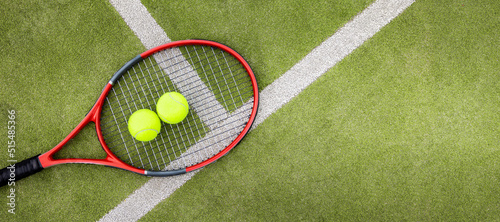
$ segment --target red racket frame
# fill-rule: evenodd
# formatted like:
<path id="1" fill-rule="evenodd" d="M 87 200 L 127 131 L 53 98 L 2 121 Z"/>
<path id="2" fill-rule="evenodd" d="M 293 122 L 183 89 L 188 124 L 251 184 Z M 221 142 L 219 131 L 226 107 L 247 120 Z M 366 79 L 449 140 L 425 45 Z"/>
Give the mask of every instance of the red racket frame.
<path id="1" fill-rule="evenodd" d="M 240 142 L 250 129 L 255 119 L 257 113 L 259 97 L 257 83 L 254 75 L 249 65 L 237 52 L 222 44 L 206 40 L 183 40 L 165 44 L 146 51 L 129 62 L 113 76 L 112 80 L 107 84 L 93 107 L 85 117 L 71 132 L 68 136 L 52 149 L 38 157 L 42 167 L 45 168 L 55 165 L 69 163 L 81 163 L 103 165 L 124 169 L 133 172 L 146 175 L 163 176 L 167 176 L 195 170 L 203 167 L 215 161 L 226 154 Z M 164 49 L 187 45 L 203 45 L 217 47 L 222 49 L 234 56 L 244 67 L 247 71 L 252 83 L 254 98 L 252 113 L 249 120 L 243 130 L 230 145 L 214 156 L 204 161 L 192 166 L 188 167 L 184 170 L 172 172 L 157 172 L 147 171 L 143 169 L 139 169 L 129 165 L 122 161 L 112 153 L 106 144 L 103 137 L 100 124 L 100 120 L 102 107 L 107 96 L 113 85 L 127 70 L 131 66 L 153 54 Z M 53 155 L 60 150 L 86 126 L 86 125 L 94 121 L 99 141 L 107 155 L 105 159 L 88 159 L 76 158 L 54 159 Z"/>

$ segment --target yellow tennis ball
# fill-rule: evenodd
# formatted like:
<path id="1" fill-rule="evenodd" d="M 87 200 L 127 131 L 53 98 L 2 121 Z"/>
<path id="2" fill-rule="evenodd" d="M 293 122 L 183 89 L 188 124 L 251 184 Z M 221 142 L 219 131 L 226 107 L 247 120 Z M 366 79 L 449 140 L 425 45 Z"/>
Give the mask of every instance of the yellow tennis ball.
<path id="1" fill-rule="evenodd" d="M 148 109 L 140 109 L 135 112 L 129 117 L 128 124 L 128 129 L 131 135 L 136 139 L 140 141 L 149 141 L 154 139 L 161 130 L 161 123 L 156 113 Z"/>
<path id="2" fill-rule="evenodd" d="M 156 106 L 156 110 L 160 119 L 165 122 L 171 124 L 176 124 L 184 120 L 187 115 L 189 111 L 189 106 L 185 97 L 181 94 L 177 92 L 169 92 L 162 95 L 159 99 Z"/>

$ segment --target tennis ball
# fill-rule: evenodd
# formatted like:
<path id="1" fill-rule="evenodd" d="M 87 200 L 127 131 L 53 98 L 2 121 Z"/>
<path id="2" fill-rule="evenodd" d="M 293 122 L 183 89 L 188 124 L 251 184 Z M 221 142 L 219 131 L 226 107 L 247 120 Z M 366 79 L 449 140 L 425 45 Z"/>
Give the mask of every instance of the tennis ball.
<path id="1" fill-rule="evenodd" d="M 154 139 L 160 131 L 161 127 L 161 123 L 156 113 L 148 109 L 140 109 L 133 113 L 129 118 L 128 125 L 128 129 L 131 135 L 136 139 L 140 141 L 149 141 Z"/>
<path id="2" fill-rule="evenodd" d="M 160 119 L 165 122 L 171 124 L 176 124 L 184 120 L 187 115 L 189 111 L 189 106 L 185 97 L 181 94 L 177 92 L 169 92 L 164 94 L 159 98 L 156 106 L 156 110 Z"/>

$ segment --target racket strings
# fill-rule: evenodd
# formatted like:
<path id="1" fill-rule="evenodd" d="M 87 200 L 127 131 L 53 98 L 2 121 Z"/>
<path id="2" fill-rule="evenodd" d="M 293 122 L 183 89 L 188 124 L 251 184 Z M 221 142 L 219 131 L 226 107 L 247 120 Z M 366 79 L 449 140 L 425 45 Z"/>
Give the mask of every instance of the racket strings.
<path id="1" fill-rule="evenodd" d="M 175 61 L 179 58 L 184 56 L 183 55 L 179 55 L 171 56 L 166 52 L 163 53 L 168 57 L 164 60 L 163 57 L 159 52 L 158 55 L 162 56 L 163 60 L 157 63 L 157 64 L 153 62 L 151 57 L 146 58 L 149 60 L 150 65 L 146 65 L 145 70 L 140 72 L 149 71 L 152 69 L 154 70 L 154 73 L 161 72 L 163 71 L 160 69 L 156 69 L 158 66 L 158 64 L 166 64 L 168 63 L 170 67 L 178 66 L 184 63 L 186 61 Z M 186 69 L 190 66 L 183 66 L 183 68 L 178 69 L 171 73 L 172 75 L 176 72 L 180 72 L 184 69 Z M 233 65 L 241 64 L 237 60 L 233 58 L 234 60 L 232 61 Z M 210 60 L 216 56 L 216 54 L 206 57 L 206 59 Z M 189 54 L 195 52 L 195 50 L 191 50 L 186 52 Z M 132 72 L 134 73 L 130 73 L 130 75 L 136 75 L 140 73 L 138 72 Z M 193 57 L 190 57 L 185 60 L 193 60 Z M 226 69 L 231 68 L 232 64 L 227 68 L 223 68 Z M 212 63 L 217 62 L 212 60 L 211 64 Z M 205 65 L 207 66 L 211 65 L 210 64 L 210 63 Z M 174 64 L 171 60 L 175 60 Z M 200 60 L 197 63 L 203 62 Z M 142 62 L 146 63 L 146 60 Z M 202 69 L 206 67 L 201 67 Z M 196 65 L 198 64 L 193 64 Z"/>
<path id="2" fill-rule="evenodd" d="M 115 155 L 130 165 L 147 170 L 174 170 L 188 167 L 214 156 L 227 146 L 236 138 L 246 125 L 251 114 L 253 99 L 253 85 L 245 69 L 238 60 L 228 53 L 220 49 L 206 46 L 190 46 L 179 48 L 172 48 L 158 52 L 140 62 L 123 75 L 111 90 L 107 97 L 101 113 L 101 128 L 106 144 Z M 137 110 L 145 108 L 155 111 L 156 102 L 162 94 L 176 90 L 185 96 L 190 106 L 189 114 L 181 123 L 172 125 L 163 123 L 161 132 L 154 140 L 147 142 L 141 142 L 134 139 L 129 133 L 127 127 L 128 117 Z"/>
<path id="3" fill-rule="evenodd" d="M 231 121 L 227 123 L 230 124 L 239 123 L 242 125 L 238 125 L 233 128 L 224 130 L 225 131 L 220 131 L 215 133 L 211 133 L 211 134 L 201 139 L 201 140 L 197 142 L 206 146 L 202 148 L 191 153 L 184 154 L 184 156 L 187 156 L 196 154 L 199 152 L 203 151 L 207 151 L 207 148 L 211 148 L 211 146 L 215 146 L 216 144 L 228 139 L 233 135 L 231 135 L 226 134 L 231 130 L 237 130 L 241 131 L 247 123 L 241 123 L 246 117 L 247 120 L 250 116 L 240 116 L 240 119 L 236 119 Z M 175 144 L 170 143 L 168 144 L 164 142 L 165 143 L 157 144 L 159 146 L 163 146 L 167 149 L 173 149 L 181 144 Z M 131 158 L 135 158 L 141 155 L 144 155 L 145 153 L 139 151 L 138 153 L 132 154 Z M 219 139 L 214 143 L 207 143 L 205 142 L 209 141 L 214 139 Z M 124 153 L 122 156 L 118 156 L 119 158 L 123 158 L 127 157 Z M 161 149 L 160 151 L 155 151 L 154 154 L 162 153 Z M 146 142 L 144 146 L 148 146 L 148 142 L 147 144 Z M 175 160 L 179 158 L 174 156 Z M 188 150 L 183 150 L 184 153 Z M 168 154 L 170 156 L 169 157 L 174 154 Z M 218 153 L 221 150 L 217 150 Z M 129 155 L 131 154 L 126 153 Z"/>
<path id="4" fill-rule="evenodd" d="M 247 100 L 253 97 L 253 95 L 249 95 L 252 93 L 251 88 L 251 86 L 245 86 L 245 87 L 241 89 L 246 89 L 245 93 L 240 96 L 242 96 L 247 95 L 241 100 Z M 103 122 L 102 121 L 101 126 L 105 127 L 103 129 L 105 135 L 106 135 L 107 129 L 111 127 L 114 127 L 114 125 L 112 125 L 114 122 L 114 120 L 110 120 L 107 122 Z M 120 119 L 120 123 L 122 123 L 126 121 L 124 117 L 126 116 L 124 114 Z M 214 109 L 214 105 L 210 106 L 204 108 L 206 109 Z M 203 103 L 200 105 L 204 106 L 210 102 L 204 102 L 206 103 Z M 155 107 L 144 107 L 147 108 L 152 109 Z M 229 90 L 224 90 L 223 93 Z M 117 133 L 116 135 L 120 134 L 121 133 Z M 236 88 L 236 86 L 232 87 L 235 88 Z M 245 76 L 241 77 L 244 78 Z M 135 102 L 135 101 L 136 100 L 132 101 Z"/>
<path id="5" fill-rule="evenodd" d="M 193 165 L 202 161 L 206 159 L 197 158 L 200 156 L 213 156 L 218 153 L 234 140 L 234 135 L 242 131 L 246 124 L 241 122 L 249 119 L 249 116 L 242 116 L 241 118 L 236 120 L 230 121 L 231 124 L 238 123 L 240 125 L 234 125 L 229 129 L 221 130 L 222 128 L 217 132 L 212 133 L 201 140 L 193 146 L 199 146 L 197 147 L 192 147 L 184 153 L 183 153 L 181 157 L 183 161 L 190 160 L 190 165 Z M 176 170 L 171 166 L 167 166 L 167 170 Z M 181 160 L 178 157 L 176 160 L 177 161 Z"/>
<path id="6" fill-rule="evenodd" d="M 236 71 L 241 71 L 235 75 L 239 76 L 238 77 L 238 81 L 244 80 L 247 77 L 243 74 L 246 74 L 246 71 L 239 69 Z M 228 91 L 230 91 L 239 86 L 233 86 L 220 92 L 223 94 L 226 93 Z M 118 96 L 122 96 L 119 94 L 130 93 L 131 90 L 127 85 L 128 91 L 124 91 L 120 88 L 123 91 L 117 95 Z M 118 100 L 111 103 L 110 105 L 114 105 L 114 103 L 124 102 L 122 100 L 126 99 L 124 98 L 122 98 Z M 202 89 L 197 89 L 199 90 L 194 91 L 187 95 L 185 96 L 191 96 L 191 94 L 199 93 L 198 92 Z M 158 85 L 162 84 L 160 83 L 154 82 L 153 85 L 155 87 Z M 139 98 L 136 98 L 131 101 L 133 102 L 139 100 Z M 145 82 L 143 85 L 139 85 L 139 87 L 143 87 L 147 84 Z M 161 90 L 155 90 L 154 93 L 157 93 Z M 251 85 L 249 85 L 244 88 L 248 88 L 247 89 L 251 87 Z M 107 110 L 102 112 L 104 113 L 102 114 L 106 114 L 105 112 L 109 111 Z M 251 93 L 253 91 L 247 91 L 247 93 Z M 151 94 L 147 94 L 146 96 L 151 96 Z M 192 87 L 195 88 L 199 88 L 196 86 Z M 233 107 L 233 109 L 235 108 L 237 107 Z M 209 82 L 212 83 L 212 82 L 213 81 Z"/>
<path id="7" fill-rule="evenodd" d="M 186 127 L 190 128 L 192 126 L 186 126 L 185 124 L 180 126 L 176 124 L 173 128 L 177 128 L 176 130 L 180 132 L 179 137 L 182 144 L 178 144 L 179 148 L 179 150 L 186 149 L 188 145 L 186 145 L 185 139 L 183 135 L 187 136 L 188 132 L 187 133 Z M 148 152 L 144 152 L 142 153 L 146 155 L 150 165 L 152 169 L 155 169 L 150 159 L 151 157 L 156 162 L 156 166 L 160 169 L 160 163 L 157 161 L 161 158 L 157 157 L 159 153 L 161 157 L 162 156 L 162 152 L 154 152 L 154 149 L 151 149 L 152 156 L 150 157 L 149 153 Z M 153 93 L 150 86 L 148 82 L 146 80 L 146 86 L 147 84 L 146 90 L 147 88 L 149 92 L 150 93 L 146 95 L 152 95 Z M 148 104 L 154 104 L 155 102 L 154 98 L 153 97 L 153 102 L 149 101 L 148 96 L 145 96 L 146 100 Z M 163 85 L 159 85 L 163 93 L 165 93 L 165 89 Z M 142 74 L 145 79 L 146 77 L 145 73 L 141 71 Z M 166 87 L 169 89 L 166 91 L 172 91 L 171 87 Z M 160 147 L 157 141 L 154 141 L 156 142 L 156 147 Z M 132 71 L 136 72 L 135 67 L 132 67 Z M 158 91 L 157 93 L 157 97 L 161 96 L 161 95 Z M 177 62 L 173 65 L 177 66 L 180 64 Z M 161 139 L 164 140 L 163 135 L 160 134 Z M 163 78 L 166 82 L 167 81 L 164 75 Z M 162 159 L 165 165 L 165 160 L 163 157 Z M 144 148 L 145 151 L 148 151 L 148 148 Z M 140 70 L 141 68 L 139 65 L 138 69 Z M 141 101 L 141 97 L 137 97 L 140 99 Z M 140 155 L 136 156 L 140 158 Z M 151 59 L 148 60 L 151 62 Z M 181 132 L 184 131 L 184 134 Z M 150 144 L 151 146 L 151 142 L 149 142 Z M 140 152 L 137 153 L 140 154 Z M 134 157 L 131 158 L 134 159 Z M 178 57 L 173 57 L 176 58 Z"/>
<path id="8" fill-rule="evenodd" d="M 113 123 L 115 125 L 117 120 L 121 121 L 117 123 L 120 123 L 118 124 L 126 123 L 126 119 L 122 117 L 126 117 L 124 115 L 118 119 L 114 120 L 111 120 L 105 123 L 100 124 L 107 127 L 103 127 L 103 134 L 111 138 L 121 134 L 122 133 L 117 130 L 119 129 L 111 130 L 108 129 L 114 127 Z M 218 110 L 216 105 L 211 105 L 207 103 L 205 103 L 201 105 L 210 105 L 208 106 L 207 106 L 203 109 L 200 111 L 210 110 L 214 111 L 218 111 L 225 108 L 221 107 L 218 107 Z M 252 93 L 247 91 L 244 95 L 245 95 L 244 100 L 246 100 L 250 99 L 254 96 L 248 94 Z M 222 116 L 224 114 L 219 114 L 219 115 L 211 117 L 210 116 L 208 120 L 216 119 L 217 118 Z M 154 107 L 144 107 L 150 109 L 154 109 Z"/>
<path id="9" fill-rule="evenodd" d="M 246 89 L 245 93 L 243 94 L 241 94 L 241 96 L 250 94 L 252 93 L 251 89 L 251 85 L 248 85 L 241 89 Z M 232 90 L 236 89 L 239 90 L 237 86 L 235 85 L 228 89 L 221 91 L 221 93 L 225 93 Z M 101 125 L 105 127 L 105 128 L 110 127 L 111 127 L 114 125 L 108 126 L 109 123 L 113 124 L 113 120 L 111 120 L 107 122 L 103 122 Z M 238 81 L 239 81 L 245 78 L 246 76 L 241 74 L 246 74 L 246 72 L 240 72 L 237 74 L 239 77 Z M 154 93 L 158 93 L 160 90 L 156 89 L 153 93 L 150 93 L 146 96 L 149 96 Z M 251 96 L 248 96 L 243 99 L 242 97 L 242 100 L 246 100 L 249 98 L 251 98 Z M 137 99 L 132 100 L 132 102 L 137 102 L 135 101 L 140 100 L 140 98 L 135 98 Z M 146 108 L 153 109 L 154 107 L 155 106 L 151 106 L 147 107 L 144 108 Z M 121 100 L 117 100 L 116 103 L 122 102 Z M 195 90 L 192 94 L 196 93 L 200 90 L 196 91 Z M 207 107 L 208 109 L 212 109 L 214 107 Z M 192 95 L 190 94 L 188 95 L 185 96 L 188 97 Z M 106 114 L 106 111 L 103 111 L 103 114 Z M 200 104 L 203 106 L 205 106 L 205 104 Z M 145 86 L 148 83 L 144 83 Z M 156 87 L 156 85 L 152 85 L 155 87 Z M 202 98 L 202 100 L 204 99 L 206 98 Z M 206 102 L 204 103 L 208 103 L 210 102 Z M 124 121 L 126 120 L 121 120 Z"/>
<path id="10" fill-rule="evenodd" d="M 168 141 L 168 143 L 164 141 L 156 146 L 160 147 L 158 146 L 164 146 L 165 149 L 171 150 L 176 148 L 177 147 L 182 145 L 183 144 L 176 143 L 172 143 L 172 141 Z M 142 147 L 138 147 L 137 151 L 138 151 L 136 155 L 130 156 L 131 154 L 127 152 L 124 152 L 132 159 L 138 156 L 146 154 L 146 153 L 140 151 Z M 223 133 L 227 133 L 227 131 L 219 134 L 214 134 L 210 137 L 206 137 L 204 138 L 205 140 L 212 139 L 212 137 L 214 137 L 222 135 Z M 242 120 L 247 119 L 248 119 L 248 116 L 241 116 Z M 160 151 L 154 151 L 154 155 L 158 153 L 162 154 L 160 149 Z M 242 124 L 240 129 L 237 129 L 240 131 L 245 125 L 246 124 Z M 119 156 L 119 158 L 126 158 L 126 156 L 122 155 L 123 156 Z M 180 136 L 190 136 L 187 134 L 183 134 Z M 169 154 L 168 155 L 168 156 L 170 160 L 171 161 L 170 157 L 173 155 Z M 130 141 L 126 141 L 126 142 L 130 142 L 134 139 L 130 139 Z M 241 123 L 241 120 L 236 120 L 233 122 L 240 121 Z M 117 152 L 119 153 L 123 150 L 119 150 Z M 148 146 L 147 142 L 144 146 Z M 173 158 L 177 159 L 177 156 Z M 200 135 L 201 136 L 200 132 L 198 131 Z M 219 141 L 218 141 L 216 142 L 221 142 Z"/>
<path id="11" fill-rule="evenodd" d="M 247 95 L 254 92 L 251 91 L 251 85 L 247 85 L 240 89 L 245 90 L 243 94 L 241 95 Z M 243 74 L 246 74 L 246 71 L 242 71 L 235 75 L 240 76 L 238 80 L 242 80 L 247 77 Z M 225 93 L 231 90 L 232 89 L 239 87 L 237 86 L 233 86 L 229 89 L 222 90 L 221 93 Z M 191 96 L 194 94 L 199 93 L 200 89 L 195 91 L 194 91 L 187 95 L 185 96 Z M 100 125 L 107 126 L 110 122 L 112 125 L 112 120 L 107 121 L 109 122 L 104 122 Z M 114 102 L 112 103 L 124 102 L 120 100 L 125 100 L 126 99 L 121 99 Z M 110 112 L 110 110 L 106 110 L 101 113 L 106 114 L 108 113 L 106 112 Z M 135 98 L 137 99 L 132 100 L 132 102 L 135 102 L 140 99 Z M 157 93 L 161 90 L 157 90 L 152 93 Z M 209 95 L 205 95 L 202 99 L 202 100 L 207 97 Z M 249 97 L 247 97 L 242 100 L 248 100 Z M 155 85 L 160 83 L 154 83 L 152 84 L 156 84 L 152 86 L 157 86 Z M 147 96 L 152 96 L 152 94 L 147 94 Z M 151 109 L 155 107 L 154 106 L 152 107 L 147 107 Z M 238 108 L 236 107 L 231 107 L 233 108 L 231 111 L 235 108 Z M 210 101 L 206 102 L 204 103 L 210 103 L 208 102 Z M 109 104 L 112 105 L 114 104 Z M 206 104 L 201 104 L 204 105 Z"/>
<path id="12" fill-rule="evenodd" d="M 116 128 L 108 130 L 109 128 L 114 127 L 114 124 L 103 129 L 103 136 L 105 136 L 109 139 L 115 138 L 115 139 L 111 140 L 108 141 L 112 143 L 118 140 L 122 138 L 116 138 L 117 137 L 122 134 L 119 128 L 117 130 Z M 126 120 L 124 119 L 117 123 L 120 124 L 126 124 Z M 217 118 L 221 116 L 221 115 L 218 116 L 210 117 L 208 120 L 216 119 Z M 194 120 L 195 119 L 190 119 L 188 123 L 192 123 Z M 249 96 L 245 98 L 247 99 L 251 99 L 252 97 L 253 96 Z M 213 106 L 207 108 L 211 108 L 215 106 L 215 105 Z M 219 110 L 214 110 L 217 111 Z M 132 139 L 131 137 L 130 139 Z M 119 151 L 121 151 L 120 149 Z M 104 133 L 105 132 L 107 133 Z"/>
<path id="13" fill-rule="evenodd" d="M 144 78 L 152 76 L 152 74 L 162 73 L 162 75 L 161 77 L 164 77 L 165 73 L 160 70 L 154 70 L 154 72 L 150 74 L 150 76 L 143 77 L 139 78 L 138 79 L 133 81 L 132 83 L 134 83 L 138 81 L 144 81 Z M 116 95 L 117 96 L 121 96 L 121 94 L 130 93 L 128 92 L 132 89 L 128 89 L 127 91 L 123 91 L 123 92 Z M 239 63 L 238 61 L 234 61 L 236 62 L 232 65 L 239 65 Z M 246 74 L 246 71 L 244 70 L 239 74 Z M 147 71 L 150 71 L 151 67 L 149 67 L 145 70 Z M 138 73 L 132 73 L 129 75 L 136 75 L 140 73 Z M 139 87 L 143 87 L 143 84 L 140 84 Z M 227 67 L 229 68 L 225 68 L 225 69 L 229 69 L 232 67 Z M 245 69 L 242 67 L 238 68 L 241 69 Z M 158 82 L 153 82 L 156 84 L 158 84 Z M 182 76 L 177 77 L 180 78 L 182 78 Z M 163 61 L 162 63 L 166 62 L 167 61 Z M 146 84 L 148 83 L 143 83 Z M 178 71 L 180 71 L 179 69 Z M 224 71 L 223 69 L 222 71 Z M 159 77 L 161 76 L 157 76 Z M 111 105 L 113 105 L 112 103 Z"/>
<path id="14" fill-rule="evenodd" d="M 117 128 L 113 130 L 107 130 L 110 128 L 115 126 L 105 123 L 101 123 L 101 125 L 106 126 L 108 127 L 103 128 L 103 135 L 110 139 L 118 136 L 121 135 L 121 130 L 118 128 Z M 119 121 L 118 124 L 126 124 L 126 119 L 124 118 L 120 118 L 120 123 Z M 243 99 L 246 100 L 247 100 L 253 97 L 253 95 L 248 95 Z M 213 109 L 215 105 L 211 105 L 213 106 L 206 107 L 206 109 Z M 219 117 L 220 115 L 218 116 L 210 117 L 209 121 L 210 120 Z M 115 122 L 119 120 L 118 119 L 115 119 L 113 120 L 116 124 L 117 122 Z M 247 91 L 246 94 L 250 94 L 251 93 Z M 193 122 L 193 120 L 190 120 L 189 123 Z M 116 142 L 113 140 L 109 142 Z M 148 108 L 154 108 L 152 107 L 145 107 Z M 244 87 L 247 88 L 248 88 L 248 86 Z M 111 121 L 109 122 L 108 123 L 112 122 Z"/>

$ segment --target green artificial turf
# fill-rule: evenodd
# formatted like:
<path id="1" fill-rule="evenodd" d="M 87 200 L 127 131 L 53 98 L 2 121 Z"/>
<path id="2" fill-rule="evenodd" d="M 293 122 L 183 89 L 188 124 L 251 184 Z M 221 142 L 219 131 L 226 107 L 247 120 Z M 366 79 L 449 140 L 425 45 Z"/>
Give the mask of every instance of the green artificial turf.
<path id="1" fill-rule="evenodd" d="M 8 119 L 7 110 L 16 110 L 16 159 L 20 160 L 44 152 L 53 147 L 69 133 L 85 115 L 113 73 L 127 61 L 145 49 L 109 3 L 98 1 L 43 1 L 25 0 L 21 1 L 2 1 L 0 5 L 2 19 L 0 23 L 0 51 L 3 63 L 0 67 L 0 126 L 6 127 Z M 367 0 L 353 3 L 346 1 L 324 5 L 304 4 L 299 1 L 280 2 L 271 4 L 239 3 L 233 5 L 220 2 L 215 6 L 201 2 L 194 9 L 192 3 L 180 1 L 178 6 L 185 9 L 176 14 L 177 30 L 165 30 L 172 39 L 203 38 L 220 41 L 243 53 L 257 69 L 261 88 L 270 83 L 348 20 L 373 0 Z M 16 215 L 7 214 L 6 199 L 0 211 L 0 217 L 6 220 L 29 221 L 34 219 L 41 221 L 88 221 L 97 220 L 128 196 L 133 191 L 146 181 L 146 177 L 115 169 L 97 166 L 75 164 L 52 167 L 16 183 Z M 55 157 L 103 158 L 103 153 L 95 137 L 94 127 L 90 124 Z M 208 28 L 178 16 L 187 15 L 184 11 L 194 10 L 198 21 L 217 21 L 217 29 L 210 29 L 210 35 L 205 34 Z M 168 7 L 150 10 L 161 25 L 165 23 L 161 15 L 171 13 Z M 0 157 L 0 167 L 7 166 L 6 150 Z M 8 196 L 8 187 L 1 187 L 0 192 Z M 1 144 L 7 144 L 7 136 L 0 137 Z M 224 11 L 214 14 L 205 9 Z M 239 30 L 236 36 L 231 30 Z"/>
<path id="2" fill-rule="evenodd" d="M 276 1 L 261 0 L 243 1 L 229 1 L 223 0 L 211 1 L 197 0 L 193 1 L 143 0 L 142 2 L 158 23 L 172 40 L 195 39 L 204 39 L 216 41 L 228 45 L 242 55 L 249 63 L 256 75 L 259 89 L 263 89 L 284 73 L 314 48 L 330 36 L 340 27 L 375 0 L 346 1 L 348 0 L 324 1 L 284 0 Z"/>
<path id="3" fill-rule="evenodd" d="M 271 116 L 255 130 L 230 154 L 197 174 L 175 193 L 143 217 L 142 221 L 169 220 L 184 221 L 352 221 L 500 221 L 500 151 L 498 147 L 500 115 L 500 65 L 498 61 L 500 41 L 500 5 L 498 1 L 441 1 L 419 0 L 371 39 L 314 83 L 284 107 Z"/>
<path id="4" fill-rule="evenodd" d="M 16 145 L 15 160 L 21 160 L 48 151 L 63 139 L 85 116 L 114 72 L 127 62 L 145 49 L 112 6 L 104 1 L 0 1 L 0 51 L 2 63 L 0 67 L 0 121 L 1 131 L 0 167 L 7 167 L 7 110 L 16 110 Z M 8 187 L 1 187 L 0 217 L 2 221 L 90 221 L 97 220 L 114 207 L 146 181 L 146 177 L 107 167 L 76 164 L 52 167 L 16 183 L 16 215 L 8 213 L 7 201 Z M 78 135 L 56 157 L 72 157 L 103 158 L 104 154 L 97 140 L 94 124 L 91 124 Z"/>
<path id="5" fill-rule="evenodd" d="M 498 143 L 500 115 L 499 19 L 500 5 L 497 1 L 439 1 L 422 0 L 417 2 L 374 37 L 256 129 L 229 155 L 203 170 L 179 190 L 149 213 L 142 220 L 176 221 L 235 220 L 263 221 L 282 220 L 391 220 L 433 221 L 438 220 L 500 220 L 500 180 Z M 7 144 L 7 110 L 16 110 L 16 158 L 20 160 L 49 150 L 73 129 L 87 112 L 113 73 L 126 62 L 145 49 L 109 3 L 90 1 L 25 1 L 0 1 L 0 50 L 2 61 L 0 68 L 0 125 L 3 129 L 0 144 Z M 196 1 L 143 1 L 153 16 L 172 39 L 202 38 L 219 41 L 233 47 L 249 61 L 257 75 L 261 90 L 277 78 L 371 1 L 338 1 L 334 3 L 298 1 Z M 49 168 L 16 184 L 16 216 L 7 213 L 6 198 L 1 202 L 0 215 L 1 221 L 94 221 L 100 218 L 146 181 L 146 177 L 111 168 L 76 164 Z M 103 157 L 92 126 L 83 130 L 58 157 Z M 0 154 L 0 167 L 6 166 L 7 153 L 5 145 Z M 7 197 L 9 189 L 1 187 L 0 194 Z"/>
<path id="6" fill-rule="evenodd" d="M 145 49 L 109 3 L 98 1 L 43 1 L 25 0 L 21 1 L 4 1 L 0 3 L 0 51 L 3 63 L 0 67 L 0 125 L 5 136 L 0 138 L 1 144 L 7 144 L 7 110 L 16 110 L 16 160 L 28 158 L 52 148 L 72 130 L 86 114 L 113 73 L 126 62 Z M 174 14 L 177 29 L 165 30 L 172 39 L 203 38 L 220 41 L 231 46 L 243 54 L 256 69 L 261 89 L 270 83 L 348 20 L 374 0 L 365 0 L 353 3 L 348 1 L 320 4 L 304 4 L 299 1 L 248 3 L 225 4 L 220 2 L 215 5 L 201 2 L 195 8 L 191 2 L 179 1 L 178 6 L 185 9 Z M 47 221 L 88 221 L 97 220 L 114 207 L 148 179 L 148 178 L 108 167 L 75 164 L 52 167 L 16 183 L 16 215 L 7 214 L 6 199 L 0 211 L 0 218 L 7 220 L 28 221 L 32 220 Z M 56 157 L 103 158 L 103 153 L 96 139 L 92 124 L 72 140 Z M 158 4 L 161 8 L 151 6 L 150 10 L 162 26 L 166 27 L 162 15 L 171 14 L 170 7 L 164 8 L 165 4 Z M 198 14 L 197 21 L 216 21 L 217 29 L 199 25 L 181 16 Z M 7 151 L 0 155 L 0 167 L 7 166 Z M 8 187 L 1 187 L 0 192 L 8 196 Z M 212 14 L 206 9 L 222 11 Z"/>

